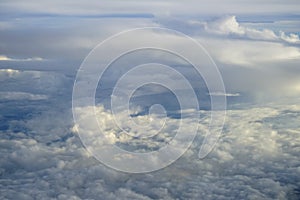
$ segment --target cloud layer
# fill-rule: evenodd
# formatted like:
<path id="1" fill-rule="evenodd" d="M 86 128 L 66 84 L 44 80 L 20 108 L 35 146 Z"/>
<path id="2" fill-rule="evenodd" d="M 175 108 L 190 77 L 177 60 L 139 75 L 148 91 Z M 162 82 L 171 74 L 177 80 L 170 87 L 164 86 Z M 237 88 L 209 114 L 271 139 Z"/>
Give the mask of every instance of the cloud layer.
<path id="1" fill-rule="evenodd" d="M 50 90 L 55 98 L 51 98 L 46 103 L 32 104 L 28 103 L 24 106 L 22 97 L 15 105 L 15 110 L 10 110 L 9 119 L 5 113 L 1 112 L 0 153 L 1 157 L 0 166 L 1 181 L 0 186 L 0 195 L 2 199 L 14 199 L 18 198 L 27 199 L 37 198 L 42 199 L 142 199 L 230 199 L 234 198 L 245 199 L 299 199 L 299 161 L 298 156 L 300 152 L 299 146 L 300 142 L 299 138 L 300 130 L 297 124 L 300 119 L 300 107 L 296 104 L 285 105 L 276 103 L 257 107 L 245 107 L 228 111 L 227 120 L 223 135 L 214 150 L 204 160 L 199 160 L 197 155 L 204 136 L 203 131 L 209 120 L 209 111 L 201 111 L 202 120 L 200 126 L 200 131 L 192 147 L 178 160 L 170 166 L 162 170 L 149 174 L 133 175 L 117 172 L 106 167 L 97 161 L 87 153 L 75 132 L 72 132 L 73 122 L 70 108 L 64 95 L 60 95 L 59 87 L 55 87 Z M 118 131 L 112 120 L 110 112 L 100 109 L 102 122 L 106 125 L 106 134 L 111 136 L 113 144 L 117 142 L 122 148 L 137 149 L 152 149 L 156 146 L 166 145 L 163 141 L 172 135 L 160 135 L 164 140 L 152 141 L 132 141 L 128 138 L 119 138 L 115 135 Z M 1 70 L 1 77 L 10 75 L 4 80 L 14 79 L 16 83 L 21 83 L 24 76 L 38 76 L 46 80 L 52 80 L 54 75 L 58 83 L 63 83 L 67 89 L 68 77 L 46 72 L 27 72 L 8 70 Z M 27 109 L 30 105 L 34 106 L 31 117 L 27 116 L 22 119 L 22 115 L 26 115 Z M 168 123 L 175 128 L 179 121 L 175 119 L 169 119 Z M 182 124 L 188 133 L 190 124 L 187 122 Z M 1 106 L 11 106 L 9 102 L 2 102 Z M 102 140 L 94 133 L 95 139 Z"/>

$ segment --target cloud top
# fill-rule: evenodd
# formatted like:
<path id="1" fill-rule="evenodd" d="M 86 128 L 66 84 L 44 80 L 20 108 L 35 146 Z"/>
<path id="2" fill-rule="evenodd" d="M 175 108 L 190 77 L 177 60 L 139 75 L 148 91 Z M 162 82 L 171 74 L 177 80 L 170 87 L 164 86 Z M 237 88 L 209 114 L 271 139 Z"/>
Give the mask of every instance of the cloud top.
<path id="1" fill-rule="evenodd" d="M 211 33 L 213 33 L 221 35 L 233 36 L 244 39 L 260 40 L 275 41 L 281 41 L 289 43 L 298 43 L 300 42 L 299 37 L 298 35 L 294 33 L 288 34 L 282 31 L 278 34 L 277 34 L 273 31 L 269 29 L 264 29 L 260 30 L 252 28 L 247 27 L 243 25 L 242 25 L 237 21 L 236 16 L 224 16 L 226 17 L 222 17 L 210 22 L 206 22 L 204 26 L 205 30 Z"/>

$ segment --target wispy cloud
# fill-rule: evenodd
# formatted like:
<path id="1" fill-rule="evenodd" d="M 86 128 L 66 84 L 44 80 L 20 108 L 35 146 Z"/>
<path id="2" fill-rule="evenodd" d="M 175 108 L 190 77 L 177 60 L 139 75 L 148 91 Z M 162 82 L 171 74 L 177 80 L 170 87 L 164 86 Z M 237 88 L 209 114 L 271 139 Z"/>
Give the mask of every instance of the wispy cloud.
<path id="1" fill-rule="evenodd" d="M 40 57 L 23 58 L 12 58 L 5 55 L 0 55 L 0 61 L 15 61 L 19 62 L 34 61 L 41 61 L 46 60 Z"/>
<path id="2" fill-rule="evenodd" d="M 48 98 L 47 95 L 35 94 L 24 92 L 0 92 L 0 99 L 3 100 L 44 100 Z"/>
<path id="3" fill-rule="evenodd" d="M 240 96 L 240 93 L 228 93 L 216 92 L 212 92 L 207 95 L 216 96 L 221 96 L 232 97 L 236 97 Z"/>

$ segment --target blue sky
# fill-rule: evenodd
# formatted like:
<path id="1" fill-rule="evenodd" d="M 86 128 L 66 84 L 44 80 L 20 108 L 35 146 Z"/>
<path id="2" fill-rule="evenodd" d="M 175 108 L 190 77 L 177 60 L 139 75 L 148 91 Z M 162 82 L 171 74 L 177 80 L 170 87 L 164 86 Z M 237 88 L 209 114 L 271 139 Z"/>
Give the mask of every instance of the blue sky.
<path id="1" fill-rule="evenodd" d="M 296 0 L 281 1 L 277 0 L 249 1 L 244 0 L 204 1 L 189 0 L 184 2 L 167 0 L 163 1 L 68 1 L 5 1 L 0 2 L 0 199 L 234 199 L 299 199 L 300 145 L 300 78 L 300 3 Z M 186 35 L 202 45 L 215 63 L 224 83 L 225 91 L 209 91 L 217 87 L 217 80 L 211 80 L 212 86 L 185 60 L 167 52 L 148 49 L 130 52 L 111 64 L 95 90 L 96 103 L 95 108 L 79 105 L 72 108 L 73 83 L 82 83 L 76 74 L 83 74 L 90 77 L 80 95 L 90 90 L 89 83 L 98 78 L 84 72 L 83 61 L 96 46 L 110 37 L 123 31 L 146 27 L 153 27 L 178 31 Z M 160 149 L 173 142 L 178 127 L 189 137 L 197 125 L 198 131 L 191 145 L 180 158 L 165 168 L 149 173 L 134 174 L 117 171 L 98 161 L 84 146 L 85 140 L 105 151 L 105 141 L 131 152 L 148 152 Z M 143 34 L 132 34 L 128 40 L 112 40 L 96 61 L 101 64 L 107 62 L 106 58 L 154 35 L 153 44 L 183 52 L 191 58 L 205 59 L 196 47 L 185 44 L 183 35 L 146 30 Z M 218 99 L 224 97 L 227 101 L 227 113 L 222 132 L 213 150 L 203 159 L 199 159 L 198 153 L 209 129 L 219 128 L 211 126 L 212 98 Z M 121 97 L 136 83 L 152 78 L 172 82 L 168 88 L 157 85 L 141 85 L 133 93 L 128 107 L 124 103 L 114 111 L 110 101 L 119 93 L 114 93 L 117 80 L 127 73 L 127 77 L 118 86 Z M 176 73 L 164 74 L 160 67 L 146 72 L 130 71 L 132 66 L 154 61 L 171 67 L 188 79 L 197 99 L 199 109 L 193 110 L 192 95 Z M 99 138 L 94 121 L 87 118 L 89 111 L 95 111 L 98 125 L 102 129 L 103 138 Z M 159 130 L 159 134 L 149 140 L 133 136 L 143 133 L 151 135 Z M 128 120 L 128 113 L 139 126 L 132 128 Z M 150 109 L 152 104 L 161 104 L 166 107 L 165 113 L 158 107 Z M 145 159 L 137 163 L 137 168 L 150 164 Z M 176 93 L 187 98 L 183 101 L 176 101 Z M 200 117 L 200 123 L 193 119 L 195 111 Z M 190 105 L 184 110 L 177 109 L 181 104 Z M 85 130 L 75 118 L 85 121 Z M 80 135 L 79 130 L 84 130 L 84 136 Z M 116 125 L 114 119 L 120 120 Z"/>

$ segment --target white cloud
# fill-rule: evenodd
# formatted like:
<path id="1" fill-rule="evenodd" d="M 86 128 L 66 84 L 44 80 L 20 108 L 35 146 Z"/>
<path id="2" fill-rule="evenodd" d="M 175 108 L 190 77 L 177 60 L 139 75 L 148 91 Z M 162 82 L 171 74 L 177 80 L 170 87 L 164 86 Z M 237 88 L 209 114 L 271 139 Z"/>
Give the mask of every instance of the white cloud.
<path id="1" fill-rule="evenodd" d="M 6 56 L 1 55 L 0 58 L 1 61 L 6 61 L 11 59 Z"/>
<path id="2" fill-rule="evenodd" d="M 298 177 L 299 169 L 295 168 L 289 169 L 289 163 L 298 164 L 298 149 L 291 146 L 299 144 L 297 137 L 298 129 L 290 126 L 276 128 L 272 127 L 286 109 L 298 113 L 297 104 L 293 108 L 282 106 L 278 108 L 270 108 L 244 109 L 229 112 L 227 130 L 218 147 L 204 161 L 199 161 L 197 156 L 203 135 L 199 135 L 200 138 L 184 157 L 168 168 L 153 174 L 138 176 L 123 175 L 110 170 L 97 162 L 89 155 L 83 151 L 81 144 L 74 136 L 70 135 L 71 123 L 72 118 L 68 110 L 56 110 L 66 105 L 50 104 L 52 112 L 46 112 L 33 118 L 24 124 L 20 123 L 15 125 L 24 128 L 22 132 L 15 133 L 7 131 L 0 135 L 6 136 L 1 141 L 3 159 L 0 163 L 0 173 L 5 175 L 5 184 L 1 189 L 1 198 L 56 198 L 67 199 L 98 198 L 100 194 L 104 199 L 128 198 L 145 199 L 152 198 L 177 199 L 175 198 L 197 199 L 201 198 L 214 199 L 251 198 L 287 198 L 291 195 L 297 195 L 296 190 L 299 186 L 295 183 L 291 177 Z M 54 94 L 63 86 L 65 77 L 55 73 L 31 71 L 21 71 L 7 69 L 1 70 L 0 77 L 2 88 L 18 89 L 22 91 L 26 89 L 37 90 L 36 95 L 43 89 L 50 91 Z M 130 137 L 116 137 L 114 124 L 110 124 L 111 114 L 103 110 L 101 114 L 103 122 L 107 127 L 107 134 L 112 142 L 129 143 L 132 147 L 137 149 L 141 146 L 151 149 L 162 146 L 168 137 L 163 135 L 160 142 L 154 141 L 130 141 Z M 191 124 L 188 120 L 184 123 L 187 133 Z M 175 126 L 179 122 L 175 119 L 171 119 L 171 124 Z M 279 121 L 290 121 L 289 115 Z M 41 111 L 45 105 L 36 105 Z M 286 179 L 280 175 L 284 172 Z M 91 133 L 96 139 L 98 135 Z M 209 113 L 203 112 L 202 116 Z M 169 134 L 174 130 L 169 129 Z M 37 166 L 32 166 L 33 161 Z M 53 97 L 59 98 L 59 94 Z M 272 177 L 269 176 L 271 170 Z"/>
<path id="3" fill-rule="evenodd" d="M 239 25 L 240 24 L 236 21 L 236 17 L 234 16 L 226 16 L 228 17 L 221 18 L 214 21 L 206 24 L 205 27 L 206 30 L 220 34 L 236 34 L 241 35 L 245 34 L 245 29 Z"/>
<path id="4" fill-rule="evenodd" d="M 274 100 L 274 98 L 280 98 L 288 96 L 299 96 L 298 83 L 299 72 L 297 69 L 300 62 L 300 50 L 297 45 L 298 41 L 298 36 L 292 33 L 288 34 L 278 30 L 282 29 L 288 32 L 297 31 L 296 27 L 298 23 L 287 22 L 261 23 L 244 22 L 240 23 L 235 16 L 225 16 L 212 21 L 196 21 L 189 18 L 183 19 L 168 17 L 157 20 L 164 26 L 188 33 L 198 40 L 207 50 L 215 61 L 222 72 L 223 79 L 225 79 L 225 87 L 232 93 L 243 93 L 242 97 L 247 96 L 258 101 Z M 186 49 L 186 51 L 195 53 L 196 51 L 192 49 Z"/>
<path id="5" fill-rule="evenodd" d="M 298 158 L 300 141 L 298 135 L 300 131 L 298 126 L 289 126 L 300 119 L 300 109 L 298 105 L 291 105 L 287 106 L 275 104 L 271 106 L 252 108 L 244 108 L 240 110 L 229 110 L 224 134 L 214 151 L 210 153 L 206 159 L 198 160 L 197 154 L 204 135 L 200 132 L 198 138 L 191 149 L 180 159 L 172 165 L 157 172 L 141 175 L 130 175 L 113 171 L 94 160 L 89 154 L 85 153 L 77 137 L 71 136 L 66 140 L 60 139 L 45 144 L 41 138 L 49 136 L 43 134 L 49 130 L 48 125 L 54 125 L 58 128 L 49 133 L 54 136 L 62 132 L 67 133 L 70 119 L 61 111 L 57 111 L 54 117 L 39 117 L 32 119 L 37 125 L 31 124 L 26 132 L 15 134 L 8 131 L 1 135 L 0 143 L 1 149 L 0 153 L 1 157 L 0 168 L 1 175 L 5 177 L 4 182 L 0 187 L 1 191 L 1 198 L 15 198 L 19 197 L 36 198 L 52 198 L 69 199 L 98 198 L 100 194 L 105 199 L 127 198 L 144 199 L 162 198 L 167 199 L 196 199 L 200 198 L 211 199 L 226 199 L 250 197 L 254 199 L 262 198 L 267 199 L 287 199 L 297 195 L 299 172 L 297 167 L 300 163 Z M 113 134 L 110 113 L 103 110 L 101 114 L 106 124 L 110 124 L 105 133 Z M 25 134 L 29 131 L 35 131 L 34 138 L 29 138 Z M 152 142 L 143 141 L 144 147 L 152 147 Z M 139 142 L 130 142 L 132 146 L 139 145 Z M 178 124 L 177 120 L 173 119 L 169 123 Z M 209 118 L 202 121 L 203 125 L 208 122 Z M 190 123 L 184 123 L 188 131 Z M 207 115 L 206 111 L 202 111 L 202 115 Z M 13 138 L 4 137 L 5 134 Z"/>
<path id="6" fill-rule="evenodd" d="M 242 67 L 249 67 L 265 69 L 279 62 L 286 62 L 286 66 L 290 62 L 299 61 L 300 57 L 300 51 L 298 47 L 288 46 L 280 43 L 261 41 L 234 40 L 211 39 L 201 38 L 200 42 L 205 44 L 205 46 L 212 55 L 216 59 L 222 63 L 227 64 L 231 64 L 236 65 Z"/>
<path id="7" fill-rule="evenodd" d="M 0 55 L 0 61 L 16 61 L 20 62 L 33 61 L 43 61 L 44 59 L 40 57 L 24 58 L 11 58 L 4 55 Z"/>
<path id="8" fill-rule="evenodd" d="M 299 43 L 300 39 L 299 41 L 299 35 L 292 33 L 291 32 L 288 36 L 286 33 L 282 32 L 281 31 L 280 36 L 281 39 L 290 43 Z"/>
<path id="9" fill-rule="evenodd" d="M 46 103 L 38 104 L 34 102 L 34 109 L 29 117 L 21 118 L 29 105 L 23 106 L 21 99 L 15 104 L 16 108 L 9 110 L 9 116 L 15 116 L 19 118 L 12 119 L 5 118 L 5 112 L 1 112 L 0 145 L 0 172 L 2 179 L 0 186 L 0 198 L 5 199 L 25 198 L 91 199 L 96 199 L 100 196 L 106 199 L 130 198 L 143 199 L 196 199 L 203 198 L 207 199 L 258 198 L 272 199 L 297 197 L 299 170 L 299 147 L 300 141 L 298 135 L 300 131 L 298 124 L 300 117 L 300 109 L 298 104 L 276 104 L 254 108 L 243 107 L 239 110 L 229 110 L 223 135 L 214 150 L 204 160 L 199 160 L 197 156 L 204 136 L 205 125 L 209 123 L 209 111 L 201 111 L 200 132 L 193 145 L 183 157 L 167 168 L 153 173 L 140 175 L 133 175 L 116 172 L 101 164 L 85 151 L 78 137 L 72 132 L 73 120 L 70 109 L 67 105 L 68 101 L 58 88 L 68 82 L 66 77 L 55 73 L 31 71 L 21 71 L 6 69 L 0 71 L 0 77 L 2 90 L 6 87 L 25 91 L 26 87 L 35 91 L 40 91 L 36 85 L 43 83 L 35 82 L 42 78 L 46 83 L 42 88 L 50 87 L 51 95 L 56 98 L 49 98 Z M 164 146 L 166 141 L 171 139 L 178 123 L 178 119 L 168 119 L 169 127 L 164 134 L 159 135 L 158 140 L 138 140 L 132 141 L 130 136 L 117 136 L 118 128 L 114 123 L 111 113 L 99 106 L 99 120 L 105 128 L 105 133 L 111 138 L 111 142 L 132 149 L 151 149 Z M 189 132 L 192 122 L 187 118 L 183 124 L 185 132 Z M 100 144 L 101 140 L 96 133 L 88 133 Z M 8 101 L 1 103 L 1 110 L 9 105 Z M 160 125 L 161 120 L 153 116 L 156 125 Z M 141 116 L 141 120 L 147 120 L 145 116 Z M 86 113 L 89 109 L 81 109 Z M 8 82 L 13 79 L 14 84 Z M 56 85 L 52 82 L 61 83 Z"/>
<path id="10" fill-rule="evenodd" d="M 9 69 L 0 69 L 0 74 L 6 74 L 10 76 L 11 76 L 20 72 L 19 70 Z"/>
<path id="11" fill-rule="evenodd" d="M 236 36 L 242 39 L 264 40 L 271 41 L 278 41 L 278 42 L 282 41 L 290 43 L 300 43 L 299 36 L 294 33 L 292 33 L 288 35 L 282 31 L 281 31 L 279 35 L 278 35 L 273 31 L 269 29 L 264 29 L 260 30 L 252 28 L 247 27 L 243 25 L 242 25 L 237 21 L 236 16 L 226 16 L 210 22 L 207 22 L 204 27 L 206 31 L 217 34 L 224 35 L 229 35 Z"/>

